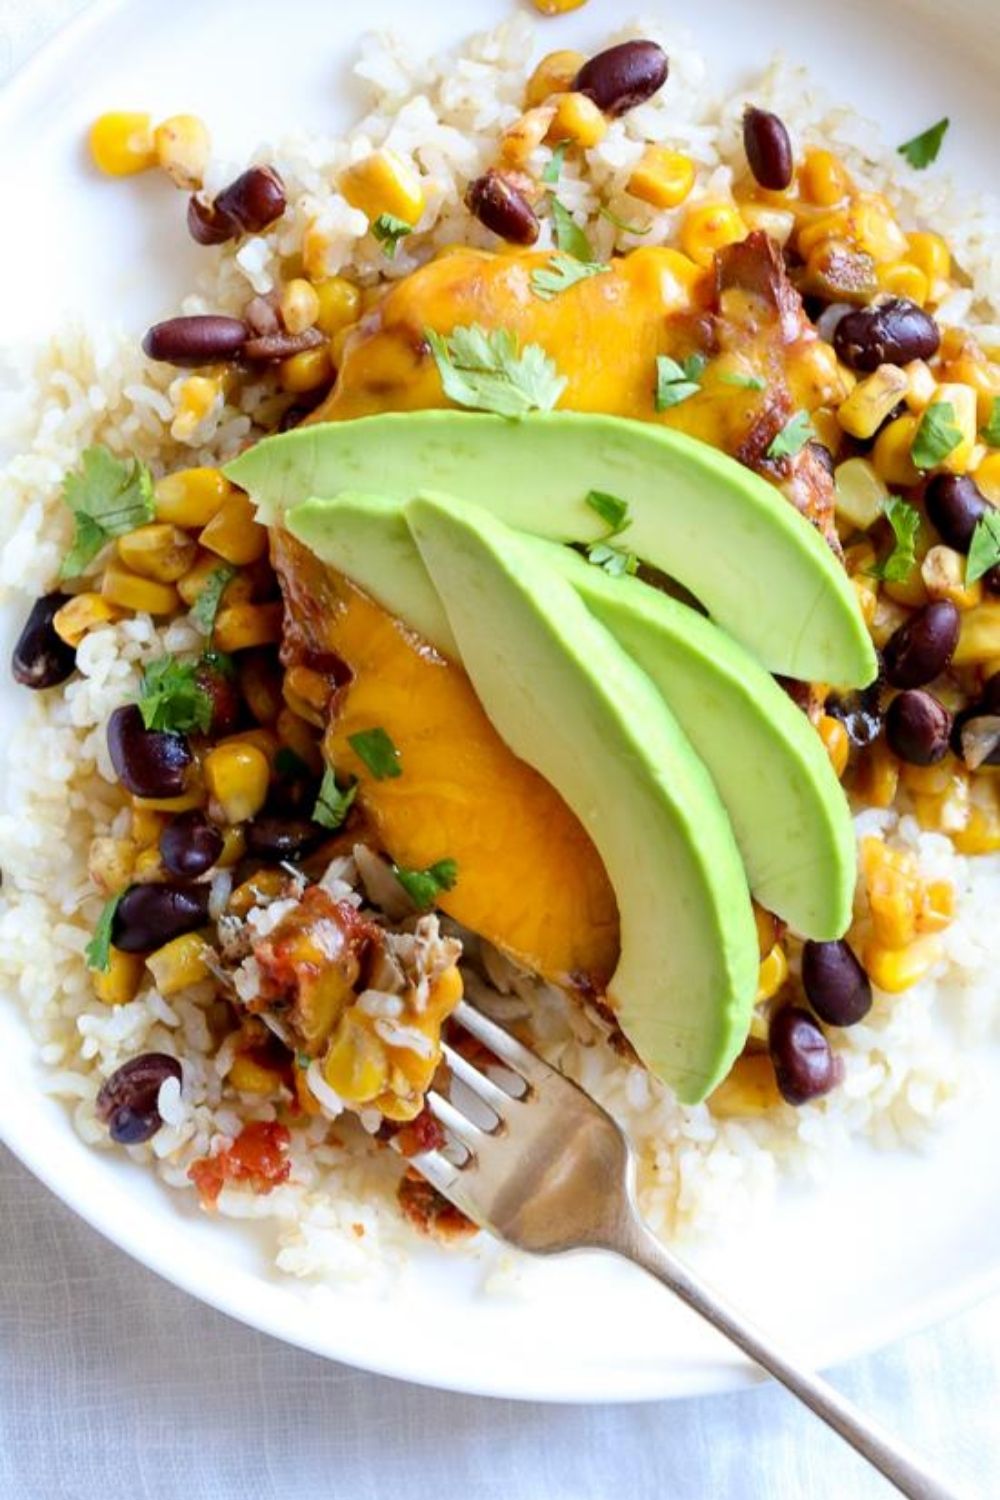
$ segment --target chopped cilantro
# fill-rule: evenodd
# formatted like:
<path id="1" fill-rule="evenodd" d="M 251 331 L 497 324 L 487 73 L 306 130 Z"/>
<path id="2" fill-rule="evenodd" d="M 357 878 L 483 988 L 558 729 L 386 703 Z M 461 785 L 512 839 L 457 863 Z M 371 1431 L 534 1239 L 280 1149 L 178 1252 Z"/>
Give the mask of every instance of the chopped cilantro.
<path id="1" fill-rule="evenodd" d="M 62 564 L 60 577 L 77 578 L 110 539 L 124 535 L 153 520 L 154 506 L 152 480 L 148 469 L 136 459 L 119 460 L 105 447 L 98 445 L 85 449 L 80 470 L 65 477 L 62 498 L 73 514 L 75 527 L 73 543 Z"/>
<path id="2" fill-rule="evenodd" d="M 236 674 L 236 667 L 232 655 L 210 647 L 202 653 L 201 662 L 203 666 L 229 680 L 235 680 Z"/>
<path id="3" fill-rule="evenodd" d="M 805 411 L 798 411 L 773 438 L 766 452 L 767 458 L 774 460 L 797 455 L 808 442 L 816 436 L 809 413 Z"/>
<path id="4" fill-rule="evenodd" d="M 707 362 L 704 356 L 693 353 L 680 363 L 667 355 L 659 355 L 656 362 L 657 380 L 655 399 L 656 410 L 662 412 L 685 401 L 700 390 L 700 379 Z"/>
<path id="5" fill-rule="evenodd" d="M 915 544 L 920 524 L 920 516 L 915 508 L 897 497 L 891 497 L 886 505 L 883 514 L 891 526 L 894 536 L 894 545 L 890 553 L 870 570 L 870 575 L 889 582 L 903 583 L 908 578 L 916 561 Z"/>
<path id="6" fill-rule="evenodd" d="M 558 184 L 562 171 L 567 150 L 570 142 L 564 139 L 555 146 L 550 161 L 544 169 L 541 175 L 542 181 L 549 186 Z"/>
<path id="7" fill-rule="evenodd" d="M 439 370 L 445 394 L 459 405 L 469 409 L 493 412 L 511 418 L 522 416 L 533 410 L 550 410 L 555 406 L 567 383 L 543 348 L 535 343 L 520 347 L 516 335 L 506 328 L 489 332 L 478 325 L 456 327 L 447 337 L 428 329 L 426 336 Z"/>
<path id="8" fill-rule="evenodd" d="M 934 162 L 939 154 L 944 137 L 950 125 L 949 117 L 944 117 L 921 133 L 900 145 L 897 149 L 899 154 L 903 155 L 912 167 L 922 171 Z"/>
<path id="9" fill-rule="evenodd" d="M 110 969 L 110 955 L 112 931 L 115 914 L 124 893 L 122 890 L 110 898 L 106 903 L 100 915 L 92 937 L 85 950 L 85 956 L 88 967 L 95 971 L 105 973 Z"/>
<path id="10" fill-rule="evenodd" d="M 966 583 L 970 584 L 981 578 L 1000 562 L 1000 511 L 991 507 L 987 510 L 978 523 L 973 534 L 969 550 L 966 569 Z"/>
<path id="11" fill-rule="evenodd" d="M 756 391 L 762 391 L 766 389 L 766 382 L 764 378 L 756 375 L 751 375 L 733 371 L 727 371 L 719 374 L 718 378 L 721 383 L 738 388 Z"/>
<path id="12" fill-rule="evenodd" d="M 931 469 L 942 463 L 963 441 L 962 431 L 956 424 L 956 413 L 953 403 L 945 401 L 933 403 L 927 407 L 922 416 L 911 446 L 911 458 L 917 468 L 923 470 Z"/>
<path id="13" fill-rule="evenodd" d="M 371 226 L 371 231 L 376 240 L 383 246 L 386 257 L 391 260 L 395 258 L 400 241 L 413 233 L 414 226 L 408 222 L 389 213 L 384 213 L 375 219 Z"/>
<path id="14" fill-rule="evenodd" d="M 652 232 L 652 225 L 642 226 L 631 224 L 614 214 L 611 210 L 604 206 L 599 211 L 600 216 L 609 222 L 621 231 L 639 237 L 644 237 Z"/>
<path id="15" fill-rule="evenodd" d="M 593 276 L 605 273 L 611 269 L 607 264 L 579 260 L 560 252 L 553 256 L 546 266 L 533 271 L 531 277 L 532 291 L 542 300 L 549 301 L 579 282 Z"/>
<path id="16" fill-rule="evenodd" d="M 350 786 L 343 790 L 338 787 L 335 773 L 327 766 L 324 772 L 318 797 L 312 813 L 312 821 L 330 830 L 339 829 L 344 823 L 357 795 L 357 783 L 353 781 Z"/>
<path id="17" fill-rule="evenodd" d="M 304 1071 L 308 1070 L 313 1060 L 309 1053 L 302 1051 L 295 1052 L 295 1062 L 297 1067 Z"/>
<path id="18" fill-rule="evenodd" d="M 604 540 L 591 545 L 587 552 L 588 561 L 593 565 L 601 568 L 612 577 L 620 577 L 626 575 L 633 575 L 637 572 L 639 560 L 635 554 L 625 549 L 614 547 Z"/>
<path id="19" fill-rule="evenodd" d="M 628 517 L 629 506 L 627 502 L 614 495 L 599 491 L 590 491 L 586 497 L 585 503 L 596 512 L 609 528 L 606 539 L 618 534 L 630 524 Z"/>
<path id="20" fill-rule="evenodd" d="M 398 777 L 403 773 L 399 760 L 399 752 L 387 732 L 381 726 L 372 729 L 359 732 L 349 737 L 349 743 L 376 780 L 390 779 Z"/>
<path id="21" fill-rule="evenodd" d="M 550 198 L 550 205 L 558 250 L 584 263 L 594 262 L 594 252 L 588 237 L 583 229 L 578 225 L 570 212 L 557 196 L 553 194 Z"/>
<path id="22" fill-rule="evenodd" d="M 441 891 L 451 890 L 455 886 L 458 875 L 458 865 L 454 859 L 447 858 L 439 861 L 424 870 L 412 870 L 393 864 L 393 872 L 397 880 L 418 910 L 425 911 L 432 907 Z"/>
<path id="23" fill-rule="evenodd" d="M 1000 448 L 1000 397 L 995 397 L 992 403 L 989 420 L 981 430 L 980 435 L 985 443 L 992 447 Z"/>
<path id="24" fill-rule="evenodd" d="M 236 575 L 236 569 L 228 564 L 221 564 L 210 573 L 190 612 L 191 617 L 203 632 L 211 638 L 224 590 Z"/>
<path id="25" fill-rule="evenodd" d="M 146 730 L 208 733 L 213 715 L 213 699 L 198 681 L 196 664 L 179 662 L 169 654 L 148 663 L 143 672 L 138 705 Z"/>

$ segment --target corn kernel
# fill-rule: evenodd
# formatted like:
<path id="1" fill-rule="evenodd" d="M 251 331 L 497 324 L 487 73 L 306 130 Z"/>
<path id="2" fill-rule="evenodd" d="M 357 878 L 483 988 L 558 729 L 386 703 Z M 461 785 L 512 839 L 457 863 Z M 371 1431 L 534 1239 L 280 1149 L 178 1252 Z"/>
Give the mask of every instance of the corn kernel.
<path id="1" fill-rule="evenodd" d="M 846 728 L 841 720 L 829 715 L 823 715 L 819 721 L 818 730 L 827 752 L 835 773 L 839 780 L 843 775 L 849 762 L 850 741 Z"/>
<path id="2" fill-rule="evenodd" d="M 949 600 L 960 610 L 967 610 L 977 607 L 983 600 L 983 584 L 979 579 L 970 584 L 966 584 L 966 557 L 945 545 L 937 545 L 929 549 L 921 565 L 921 575 L 929 598 L 933 600 Z"/>
<path id="3" fill-rule="evenodd" d="M 189 442 L 209 416 L 221 405 L 224 399 L 224 388 L 221 379 L 207 376 L 192 376 L 180 381 L 175 398 L 175 416 L 170 429 L 172 437 L 179 442 Z"/>
<path id="4" fill-rule="evenodd" d="M 203 786 L 195 785 L 179 796 L 170 798 L 133 798 L 133 806 L 140 809 L 171 814 L 175 814 L 203 807 L 207 798 Z"/>
<path id="5" fill-rule="evenodd" d="M 365 213 L 371 223 L 388 213 L 414 227 L 425 212 L 426 201 L 420 176 L 414 166 L 387 148 L 381 148 L 347 169 L 340 180 L 340 191 L 350 204 Z"/>
<path id="6" fill-rule="evenodd" d="M 877 272 L 878 283 L 881 290 L 893 296 L 908 299 L 923 308 L 930 298 L 930 284 L 926 275 L 919 267 L 907 261 L 893 261 L 879 266 Z"/>
<path id="7" fill-rule="evenodd" d="M 769 204 L 747 201 L 740 204 L 740 212 L 748 230 L 757 230 L 765 233 L 781 247 L 787 246 L 795 230 L 795 214 L 790 210 L 777 208 Z"/>
<path id="8" fill-rule="evenodd" d="M 155 847 L 150 847 L 137 852 L 133 873 L 133 883 L 156 883 L 164 878 L 164 869 L 159 849 Z"/>
<path id="9" fill-rule="evenodd" d="M 102 595 L 110 603 L 123 609 L 157 616 L 174 614 L 180 608 L 180 597 L 176 588 L 172 585 L 141 577 L 124 569 L 117 560 L 113 559 L 106 568 L 102 582 Z"/>
<path id="10" fill-rule="evenodd" d="M 988 601 L 964 613 L 961 618 L 959 639 L 953 658 L 953 664 L 959 666 L 980 664 L 1000 656 L 1000 602 Z"/>
<path id="11" fill-rule="evenodd" d="M 783 1101 L 777 1086 L 773 1064 L 768 1053 L 762 1051 L 744 1054 L 737 1059 L 730 1073 L 708 1098 L 708 1108 L 716 1118 L 723 1119 L 762 1115 L 780 1107 Z"/>
<path id="12" fill-rule="evenodd" d="M 875 194 L 860 195 L 850 210 L 849 218 L 853 240 L 858 247 L 873 258 L 878 265 L 899 260 L 905 255 L 907 247 L 906 237 L 896 221 L 891 206 L 885 198 Z"/>
<path id="13" fill-rule="evenodd" d="M 279 310 L 281 321 L 289 334 L 299 334 L 314 326 L 318 319 L 320 307 L 320 299 L 317 291 L 310 282 L 302 278 L 294 278 L 286 284 L 280 295 Z"/>
<path id="14" fill-rule="evenodd" d="M 132 572 L 161 583 L 175 583 L 189 571 L 196 556 L 196 543 L 185 531 L 168 523 L 156 522 L 140 527 L 120 538 L 115 547 L 122 564 Z"/>
<path id="15" fill-rule="evenodd" d="M 254 718 L 262 725 L 274 725 L 284 705 L 282 693 L 282 675 L 280 665 L 270 652 L 248 653 L 241 657 L 238 670 L 240 691 Z"/>
<path id="16" fill-rule="evenodd" d="M 283 871 L 276 869 L 267 869 L 256 872 L 233 891 L 228 902 L 228 910 L 238 917 L 245 917 L 254 906 L 278 897 L 285 886 L 288 877 Z"/>
<path id="17" fill-rule="evenodd" d="M 119 618 L 118 610 L 98 593 L 86 592 L 69 599 L 53 616 L 53 627 L 60 639 L 75 648 L 90 631 L 115 621 Z"/>
<path id="18" fill-rule="evenodd" d="M 362 1104 L 371 1102 L 382 1092 L 389 1080 L 389 1068 L 384 1048 L 376 1035 L 365 1027 L 353 1012 L 349 1011 L 340 1019 L 322 1065 L 325 1080 L 338 1096 L 347 1103 Z"/>
<path id="19" fill-rule="evenodd" d="M 911 449 L 916 433 L 919 419 L 910 413 L 894 419 L 878 434 L 872 452 L 872 461 L 878 474 L 885 484 L 891 487 L 909 487 L 919 483 L 920 475 L 912 462 Z"/>
<path id="20" fill-rule="evenodd" d="M 155 129 L 154 145 L 158 163 L 179 189 L 193 192 L 201 187 L 211 150 L 210 135 L 203 121 L 196 116 L 183 114 L 168 118 Z"/>
<path id="21" fill-rule="evenodd" d="M 316 322 L 322 332 L 331 338 L 358 321 L 361 309 L 361 294 L 359 288 L 342 276 L 334 276 L 318 283 L 315 288 L 319 304 Z"/>
<path id="22" fill-rule="evenodd" d="M 131 840 L 108 836 L 95 838 L 91 844 L 88 855 L 88 872 L 92 881 L 104 894 L 109 896 L 123 889 L 131 878 L 135 860 L 135 848 Z"/>
<path id="23" fill-rule="evenodd" d="M 737 209 L 732 204 L 716 202 L 699 203 L 687 211 L 680 235 L 681 248 L 697 265 L 708 268 L 712 265 L 716 252 L 727 245 L 743 240 L 746 235 L 746 227 Z"/>
<path id="24" fill-rule="evenodd" d="M 849 176 L 844 166 L 835 155 L 827 150 L 813 148 L 806 151 L 798 173 L 800 192 L 806 201 L 820 207 L 828 207 L 841 202 L 849 192 L 851 184 Z"/>
<path id="25" fill-rule="evenodd" d="M 92 972 L 92 985 L 97 998 L 107 1005 L 116 1006 L 127 1004 L 134 999 L 141 985 L 145 965 L 141 955 L 123 952 L 112 946 L 109 951 L 109 965 L 105 972 Z"/>
<path id="26" fill-rule="evenodd" d="M 851 233 L 851 224 L 846 210 L 839 210 L 811 220 L 799 228 L 797 238 L 797 247 L 800 254 L 811 262 L 814 255 L 830 240 L 835 240 L 842 244 L 845 251 L 854 249 Z"/>
<path id="27" fill-rule="evenodd" d="M 215 618 L 214 639 L 217 649 L 226 652 L 234 652 L 249 648 L 275 644 L 281 640 L 283 620 L 283 609 L 280 603 L 254 605 L 240 603 L 222 608 Z"/>
<path id="28" fill-rule="evenodd" d="M 93 161 L 100 171 L 110 176 L 125 176 L 144 171 L 154 166 L 157 160 L 153 136 L 151 117 L 147 113 L 127 112 L 110 112 L 99 117 L 91 126 L 89 141 Z"/>
<path id="29" fill-rule="evenodd" d="M 554 104 L 547 102 L 528 110 L 504 130 L 500 139 L 499 154 L 499 163 L 502 167 L 518 170 L 526 168 L 532 155 L 547 137 L 555 112 Z"/>
<path id="30" fill-rule="evenodd" d="M 243 492 L 234 490 L 224 501 L 214 516 L 198 535 L 200 544 L 235 567 L 249 566 L 265 555 L 268 545 L 267 529 L 256 521 L 253 504 Z"/>
<path id="31" fill-rule="evenodd" d="M 661 146 L 649 146 L 630 176 L 627 185 L 627 193 L 659 209 L 675 208 L 685 201 L 693 189 L 696 173 L 693 160 L 680 152 Z"/>
<path id="32" fill-rule="evenodd" d="M 319 743 L 313 728 L 308 722 L 290 708 L 284 706 L 278 715 L 276 727 L 281 744 L 290 749 L 315 774 L 320 775 L 323 769 L 323 759 Z"/>
<path id="33" fill-rule="evenodd" d="M 584 150 L 591 149 L 600 143 L 606 135 L 609 127 L 607 119 L 596 103 L 588 95 L 571 91 L 551 96 L 548 103 L 555 111 L 546 138 L 553 143 L 568 142 Z"/>
<path id="34" fill-rule="evenodd" d="M 535 9 L 541 14 L 547 16 L 554 16 L 569 13 L 581 7 L 587 0 L 532 0 Z"/>
<path id="35" fill-rule="evenodd" d="M 542 104 L 553 94 L 569 91 L 586 59 L 585 54 L 571 50 L 558 50 L 544 56 L 536 67 L 528 82 L 525 97 L 525 107 L 529 109 Z"/>
<path id="36" fill-rule="evenodd" d="M 900 764 L 883 740 L 879 740 L 865 752 L 861 762 L 860 771 L 855 784 L 858 794 L 867 805 L 877 808 L 889 808 L 894 801 L 899 787 Z"/>
<path id="37" fill-rule="evenodd" d="M 327 676 L 303 666 L 293 666 L 285 673 L 283 689 L 286 704 L 299 717 L 321 729 L 325 727 L 327 712 L 331 695 L 331 683 Z"/>
<path id="38" fill-rule="evenodd" d="M 223 849 L 216 863 L 219 868 L 226 869 L 230 868 L 239 862 L 244 856 L 246 852 L 246 837 L 243 829 L 236 825 L 232 825 L 223 830 Z"/>
<path id="39" fill-rule="evenodd" d="M 949 249 L 946 243 L 939 235 L 926 232 L 914 232 L 907 236 L 907 259 L 921 270 L 931 284 L 949 277 L 951 269 L 951 258 Z"/>
<path id="40" fill-rule="evenodd" d="M 155 512 L 157 520 L 190 529 L 199 529 L 211 521 L 233 488 L 220 470 L 208 467 L 197 467 L 175 472 L 157 480 L 154 491 Z"/>
<path id="41" fill-rule="evenodd" d="M 940 938 L 931 933 L 917 938 L 906 948 L 901 950 L 887 949 L 872 941 L 865 946 L 862 957 L 864 966 L 873 984 L 878 988 L 890 994 L 902 993 L 927 975 L 939 961 L 943 952 Z"/>
<path id="42" fill-rule="evenodd" d="M 954 449 L 941 461 L 940 467 L 950 472 L 961 474 L 966 472 L 976 443 L 977 431 L 977 400 L 975 391 L 967 384 L 946 382 L 937 385 L 931 405 L 949 404 L 954 414 L 954 425 L 961 434 L 961 439 Z"/>
<path id="43" fill-rule="evenodd" d="M 778 941 L 779 929 L 777 918 L 755 901 L 753 905 L 753 911 L 757 933 L 759 957 L 763 962 Z"/>
<path id="44" fill-rule="evenodd" d="M 871 619 L 868 623 L 873 642 L 879 649 L 883 648 L 894 633 L 909 617 L 909 611 L 881 591 L 877 593 L 876 606 Z"/>
<path id="45" fill-rule="evenodd" d="M 787 979 L 789 971 L 787 956 L 784 949 L 780 943 L 776 943 L 769 953 L 760 964 L 758 979 L 758 985 L 755 1003 L 760 1004 L 773 998 L 779 991 Z"/>
<path id="46" fill-rule="evenodd" d="M 838 423 L 852 437 L 864 440 L 872 437 L 892 410 L 906 394 L 910 384 L 904 370 L 889 364 L 883 364 L 856 385 L 847 398 L 841 404 L 837 412 Z"/>
<path id="47" fill-rule="evenodd" d="M 211 576 L 218 571 L 220 565 L 218 555 L 205 551 L 200 553 L 191 568 L 177 583 L 177 590 L 184 603 L 190 608 L 196 603 Z M 223 604 L 230 601 L 234 585 L 242 575 L 238 575 L 223 590 L 221 597 Z"/>
<path id="48" fill-rule="evenodd" d="M 150 971 L 157 989 L 163 997 L 168 998 L 209 977 L 211 972 L 208 961 L 213 957 L 211 947 L 196 933 L 188 933 L 173 939 L 146 957 L 146 965 Z"/>
<path id="49" fill-rule="evenodd" d="M 130 832 L 130 836 L 139 850 L 158 845 L 161 834 L 167 822 L 163 814 L 151 810 L 141 805 L 137 800 L 133 799 Z"/>
<path id="50" fill-rule="evenodd" d="M 264 1066 L 247 1053 L 239 1053 L 235 1058 L 226 1079 L 236 1091 L 272 1096 L 280 1090 L 284 1082 L 282 1074 L 277 1070 Z"/>
<path id="51" fill-rule="evenodd" d="M 852 527 L 865 532 L 882 516 L 889 492 L 871 462 L 858 457 L 847 460 L 835 468 L 835 506 L 837 517 L 847 522 Z"/>
<path id="52" fill-rule="evenodd" d="M 242 746 L 250 745 L 260 751 L 272 769 L 280 748 L 280 743 L 274 731 L 262 726 L 241 730 L 218 741 L 217 747 L 233 745 Z"/>
<path id="53" fill-rule="evenodd" d="M 1000 506 L 1000 452 L 992 452 L 980 462 L 974 471 L 973 477 L 977 486 L 987 500 L 995 506 Z"/>
<path id="54" fill-rule="evenodd" d="M 267 757 L 255 746 L 244 741 L 216 746 L 205 755 L 204 766 L 205 781 L 214 804 L 218 806 L 225 821 L 231 824 L 245 822 L 261 810 L 267 797 L 270 781 L 270 767 Z"/>
<path id="55" fill-rule="evenodd" d="M 311 392 L 331 382 L 334 375 L 330 349 L 326 344 L 315 348 L 303 351 L 282 361 L 278 368 L 279 383 L 284 391 L 295 394 Z"/>
<path id="56" fill-rule="evenodd" d="M 929 365 L 924 360 L 916 360 L 903 367 L 908 383 L 905 401 L 911 412 L 921 413 L 933 399 L 937 383 L 935 376 Z"/>

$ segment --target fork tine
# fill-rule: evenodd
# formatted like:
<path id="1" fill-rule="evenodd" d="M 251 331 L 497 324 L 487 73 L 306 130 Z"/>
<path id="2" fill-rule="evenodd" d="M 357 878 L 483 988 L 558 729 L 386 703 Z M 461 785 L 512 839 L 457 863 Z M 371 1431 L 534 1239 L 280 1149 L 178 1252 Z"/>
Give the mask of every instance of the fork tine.
<path id="1" fill-rule="evenodd" d="M 463 999 L 451 1014 L 451 1019 L 457 1022 L 499 1059 L 531 1083 L 541 1086 L 549 1079 L 560 1076 L 549 1065 L 520 1043 L 507 1031 L 489 1019 Z M 516 1102 L 505 1094 L 506 1102 Z"/>
<path id="2" fill-rule="evenodd" d="M 434 1188 L 451 1201 L 455 1201 L 457 1196 L 461 1196 L 460 1177 L 465 1168 L 457 1166 L 439 1151 L 433 1150 L 418 1154 L 406 1159 L 407 1165 L 416 1169 Z"/>
<path id="3" fill-rule="evenodd" d="M 509 1107 L 518 1103 L 517 1098 L 508 1093 L 456 1051 L 446 1044 L 442 1044 L 442 1055 L 449 1069 L 455 1078 L 459 1079 L 501 1118 Z"/>
<path id="4" fill-rule="evenodd" d="M 436 1119 L 470 1151 L 474 1153 L 488 1134 L 462 1113 L 449 1101 L 436 1091 L 432 1090 L 425 1095 L 425 1103 Z"/>

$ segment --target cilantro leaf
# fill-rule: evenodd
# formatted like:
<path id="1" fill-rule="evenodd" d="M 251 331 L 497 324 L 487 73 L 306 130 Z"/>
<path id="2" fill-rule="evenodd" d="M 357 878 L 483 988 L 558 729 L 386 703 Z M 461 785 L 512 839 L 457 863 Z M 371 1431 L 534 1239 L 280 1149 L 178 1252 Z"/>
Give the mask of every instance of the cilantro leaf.
<path id="1" fill-rule="evenodd" d="M 196 665 L 179 663 L 170 654 L 146 664 L 142 677 L 138 705 L 146 730 L 208 733 L 213 715 L 213 699 L 198 681 Z"/>
<path id="2" fill-rule="evenodd" d="M 668 355 L 661 355 L 656 358 L 657 382 L 655 397 L 656 410 L 662 412 L 687 400 L 701 389 L 700 378 L 707 362 L 703 355 L 692 354 L 679 363 Z"/>
<path id="3" fill-rule="evenodd" d="M 312 813 L 312 821 L 330 830 L 336 830 L 342 826 L 357 795 L 358 787 L 356 782 L 352 782 L 346 789 L 342 790 L 338 786 L 335 774 L 330 768 L 325 767 L 317 800 Z"/>
<path id="4" fill-rule="evenodd" d="M 762 391 L 766 389 L 766 382 L 763 377 L 731 371 L 719 373 L 718 378 L 721 383 L 738 388 L 756 391 Z"/>
<path id="5" fill-rule="evenodd" d="M 153 520 L 154 508 L 152 479 L 148 469 L 136 459 L 119 460 L 105 447 L 97 445 L 84 450 L 80 471 L 66 475 L 62 498 L 73 514 L 75 527 L 73 543 L 59 571 L 62 578 L 77 578 L 110 539 L 124 535 Z"/>
<path id="6" fill-rule="evenodd" d="M 966 569 L 966 583 L 971 584 L 982 577 L 1000 562 L 1000 510 L 991 507 L 984 514 L 978 523 L 973 534 L 969 550 Z"/>
<path id="7" fill-rule="evenodd" d="M 989 420 L 981 430 L 980 435 L 985 443 L 991 447 L 1000 448 L 1000 397 L 995 397 L 992 403 Z"/>
<path id="8" fill-rule="evenodd" d="M 630 551 L 612 546 L 607 541 L 600 541 L 591 545 L 587 551 L 587 559 L 593 565 L 601 568 L 612 577 L 620 577 L 626 575 L 633 575 L 637 572 L 639 563 L 638 557 Z"/>
<path id="9" fill-rule="evenodd" d="M 190 616 L 206 635 L 212 635 L 223 592 L 236 575 L 236 569 L 228 564 L 222 564 L 214 569 L 209 575 L 190 612 Z"/>
<path id="10" fill-rule="evenodd" d="M 922 416 L 911 446 L 911 458 L 917 468 L 923 470 L 932 469 L 944 461 L 963 441 L 963 433 L 956 423 L 956 413 L 953 403 L 945 401 L 933 403 L 927 407 Z"/>
<path id="11" fill-rule="evenodd" d="M 383 246 L 386 257 L 391 260 L 395 258 L 400 241 L 413 233 L 415 227 L 408 222 L 389 213 L 383 213 L 371 224 L 371 232 L 376 240 Z"/>
<path id="12" fill-rule="evenodd" d="M 607 264 L 579 260 L 560 252 L 552 257 L 547 266 L 533 271 L 530 279 L 533 292 L 542 300 L 549 301 L 579 282 L 593 276 L 608 272 L 611 268 Z"/>
<path id="13" fill-rule="evenodd" d="M 900 145 L 897 150 L 915 169 L 922 170 L 932 164 L 937 158 L 945 135 L 950 125 L 950 118 L 944 117 L 921 133 Z"/>
<path id="14" fill-rule="evenodd" d="M 621 231 L 639 237 L 644 237 L 652 232 L 652 225 L 642 226 L 630 224 L 616 215 L 604 205 L 599 211 L 599 216 L 605 219 Z"/>
<path id="15" fill-rule="evenodd" d="M 493 412 L 511 418 L 520 417 L 533 410 L 550 410 L 555 406 L 567 383 L 543 348 L 535 343 L 520 347 L 515 334 L 505 328 L 489 332 L 478 325 L 456 327 L 447 337 L 428 329 L 425 335 L 436 361 L 446 396 L 467 409 Z"/>
<path id="16" fill-rule="evenodd" d="M 393 864 L 392 869 L 397 880 L 418 910 L 427 911 L 433 906 L 440 892 L 450 890 L 455 886 L 458 876 L 458 865 L 454 859 L 445 858 L 423 870 L 413 870 Z"/>
<path id="17" fill-rule="evenodd" d="M 125 891 L 120 891 L 109 899 L 102 910 L 91 939 L 85 949 L 85 957 L 88 968 L 94 971 L 105 973 L 110 969 L 110 955 L 112 931 L 115 914 Z"/>
<path id="18" fill-rule="evenodd" d="M 887 502 L 883 513 L 891 526 L 894 536 L 894 545 L 890 553 L 868 571 L 871 576 L 890 582 L 903 583 L 908 578 L 916 562 L 915 544 L 920 524 L 920 513 L 912 506 L 897 497 L 893 497 Z"/>
<path id="19" fill-rule="evenodd" d="M 766 452 L 766 457 L 773 460 L 796 456 L 808 442 L 816 436 L 809 413 L 805 411 L 798 411 L 773 438 Z"/>
<path id="20" fill-rule="evenodd" d="M 546 185 L 554 185 L 558 184 L 562 171 L 567 150 L 570 143 L 569 140 L 563 140 L 556 145 L 553 151 L 551 159 L 542 172 L 541 179 Z"/>
<path id="21" fill-rule="evenodd" d="M 399 752 L 387 732 L 381 726 L 370 730 L 362 731 L 349 737 L 349 743 L 376 780 L 391 779 L 401 776 L 402 768 L 399 762 Z"/>
<path id="22" fill-rule="evenodd" d="M 583 229 L 578 225 L 570 212 L 557 196 L 553 194 L 550 198 L 550 205 L 558 250 L 584 263 L 594 262 L 594 253 L 588 237 Z"/>
<path id="23" fill-rule="evenodd" d="M 618 534 L 627 528 L 630 523 L 628 516 L 629 506 L 627 502 L 614 495 L 599 491 L 590 491 L 586 497 L 585 503 L 598 514 L 609 528 L 606 539 Z"/>

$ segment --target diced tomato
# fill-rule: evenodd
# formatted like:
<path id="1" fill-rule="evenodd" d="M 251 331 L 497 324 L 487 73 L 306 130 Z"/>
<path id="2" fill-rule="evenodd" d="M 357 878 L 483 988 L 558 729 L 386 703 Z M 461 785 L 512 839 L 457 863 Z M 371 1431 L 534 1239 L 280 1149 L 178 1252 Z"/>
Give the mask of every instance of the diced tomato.
<path id="1" fill-rule="evenodd" d="M 401 1126 L 395 1136 L 397 1147 L 405 1157 L 411 1157 L 421 1152 L 438 1149 L 446 1142 L 446 1134 L 429 1110 L 425 1108 L 415 1119 Z"/>
<path id="2" fill-rule="evenodd" d="M 291 1169 L 287 1156 L 291 1138 L 287 1127 L 272 1121 L 254 1121 L 245 1126 L 229 1148 L 213 1156 L 202 1158 L 192 1163 L 187 1174 L 197 1188 L 204 1206 L 211 1207 L 215 1205 L 224 1186 L 230 1183 L 249 1183 L 257 1194 L 265 1194 L 288 1179 Z"/>

